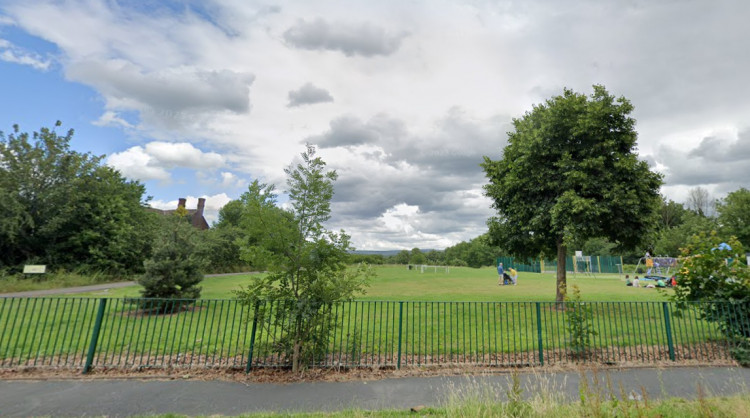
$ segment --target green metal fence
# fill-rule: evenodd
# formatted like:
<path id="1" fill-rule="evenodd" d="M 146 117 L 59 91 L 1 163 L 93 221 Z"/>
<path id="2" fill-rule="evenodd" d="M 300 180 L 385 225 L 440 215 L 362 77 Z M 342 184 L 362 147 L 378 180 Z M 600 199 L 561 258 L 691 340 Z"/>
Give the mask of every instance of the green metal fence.
<path id="1" fill-rule="evenodd" d="M 580 259 L 569 255 L 566 259 L 566 270 L 570 272 L 579 273 L 622 273 L 622 258 L 618 256 L 587 256 Z M 556 271 L 557 265 L 557 260 L 529 259 L 521 259 L 508 256 L 496 257 L 496 264 L 502 262 L 506 268 L 512 266 L 517 270 L 523 272 L 551 272 Z"/>
<path id="2" fill-rule="evenodd" d="M 741 340 L 725 337 L 715 323 L 701 319 L 701 304 L 690 304 L 684 310 L 669 302 L 565 302 L 421 302 L 352 301 L 326 305 L 327 335 L 319 336 L 323 347 L 308 364 L 314 367 L 402 367 L 426 365 L 528 366 L 584 362 L 612 364 L 694 361 L 704 363 L 731 362 L 730 350 Z M 92 368 L 201 367 L 235 368 L 249 370 L 256 367 L 287 367 L 292 359 L 281 349 L 285 331 L 272 319 L 281 314 L 279 301 L 247 306 L 232 300 L 176 300 L 65 298 L 0 298 L 0 368 L 35 367 L 71 368 L 86 371 Z M 590 310 L 587 326 L 593 331 L 582 349 L 571 333 L 571 309 Z M 750 322 L 737 311 L 736 329 L 749 336 Z M 733 313 L 736 306 L 728 304 L 721 308 Z"/>

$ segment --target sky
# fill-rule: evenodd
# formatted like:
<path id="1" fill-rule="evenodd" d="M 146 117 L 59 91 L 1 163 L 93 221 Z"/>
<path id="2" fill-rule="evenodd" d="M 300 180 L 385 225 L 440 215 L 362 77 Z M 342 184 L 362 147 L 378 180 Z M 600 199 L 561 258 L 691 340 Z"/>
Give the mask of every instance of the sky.
<path id="1" fill-rule="evenodd" d="M 127 178 L 144 182 L 153 207 L 174 209 L 179 197 L 186 197 L 190 209 L 200 196 L 206 198 L 206 218 L 211 224 L 224 204 L 239 197 L 253 180 L 286 188 L 284 169 L 299 158 L 307 143 L 317 146 L 319 155 L 338 173 L 329 229 L 345 229 L 360 250 L 441 249 L 486 233 L 486 221 L 493 213 L 481 187 L 488 181 L 479 165 L 485 156 L 499 160 L 513 119 L 567 88 L 590 95 L 594 83 L 632 101 L 639 136 L 638 154 L 664 176 L 663 195 L 683 203 L 690 188 L 704 187 L 715 199 L 741 187 L 750 187 L 750 111 L 750 3 L 739 0 L 573 1 L 406 0 L 359 1 L 146 0 L 136 1 L 96 0 L 0 0 L 0 130 L 9 132 L 16 123 L 27 133 L 62 120 L 60 131 L 75 128 L 74 150 L 101 155 Z"/>

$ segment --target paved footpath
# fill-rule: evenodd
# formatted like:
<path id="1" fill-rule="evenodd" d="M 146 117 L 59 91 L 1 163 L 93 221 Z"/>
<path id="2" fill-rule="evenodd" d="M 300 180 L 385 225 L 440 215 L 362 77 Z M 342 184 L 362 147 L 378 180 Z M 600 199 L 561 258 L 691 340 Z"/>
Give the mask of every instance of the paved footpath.
<path id="1" fill-rule="evenodd" d="M 133 281 L 128 281 L 126 282 L 117 282 L 75 287 L 48 289 L 42 290 L 28 291 L 9 293 L 0 293 L 0 298 L 7 297 L 35 297 L 50 296 L 66 294 L 84 293 L 98 291 L 102 291 L 112 289 L 133 286 L 137 283 Z M 217 277 L 237 275 L 242 275 L 253 274 L 255 273 L 223 273 L 221 274 L 208 274 L 203 277 Z"/>
<path id="2" fill-rule="evenodd" d="M 504 400 L 510 383 L 510 374 L 468 377 L 464 376 L 417 378 L 403 378 L 369 381 L 278 384 L 217 381 L 163 380 L 104 380 L 100 379 L 52 380 L 47 381 L 13 380 L 0 381 L 0 417 L 54 416 L 123 416 L 174 413 L 189 415 L 234 415 L 252 412 L 332 411 L 353 408 L 370 410 L 383 409 L 408 409 L 417 405 L 438 406 L 451 394 L 479 392 L 490 388 Z M 645 392 L 650 400 L 672 396 L 695 398 L 699 392 L 699 384 L 705 396 L 747 393 L 750 386 L 750 370 L 733 368 L 697 368 L 676 367 L 667 369 L 634 369 L 587 372 L 585 382 L 590 391 L 598 389 L 605 395 L 614 392 L 619 398 L 621 386 L 629 396 L 640 396 Z M 578 400 L 583 376 L 578 373 L 520 373 L 524 397 L 531 397 L 540 389 L 557 394 L 561 400 Z"/>

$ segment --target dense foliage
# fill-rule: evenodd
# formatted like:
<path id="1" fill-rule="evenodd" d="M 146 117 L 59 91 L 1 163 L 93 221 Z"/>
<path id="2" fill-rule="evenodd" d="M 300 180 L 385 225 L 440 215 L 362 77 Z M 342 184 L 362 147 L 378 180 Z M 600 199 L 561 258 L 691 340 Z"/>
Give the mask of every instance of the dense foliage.
<path id="1" fill-rule="evenodd" d="M 704 233 L 693 236 L 689 244 L 683 250 L 681 258 L 681 267 L 677 276 L 678 284 L 672 297 L 684 307 L 690 302 L 705 302 L 700 305 L 705 318 L 717 323 L 725 335 L 738 341 L 737 349 L 738 359 L 744 363 L 750 363 L 750 328 L 748 324 L 750 317 L 750 270 L 745 262 L 745 251 L 741 243 L 734 236 L 725 241 L 715 232 L 708 234 Z M 726 303 L 732 304 L 734 309 L 726 309 Z"/>
<path id="2" fill-rule="evenodd" d="M 515 120 L 500 160 L 494 161 L 487 157 L 482 165 L 489 180 L 484 189 L 498 215 L 489 221 L 490 235 L 495 243 L 502 243 L 513 256 L 532 257 L 558 255 L 558 282 L 556 300 L 563 301 L 566 290 L 565 257 L 570 243 L 587 238 L 606 237 L 620 248 L 634 248 L 655 224 L 655 211 L 658 206 L 661 177 L 650 170 L 647 163 L 637 158 L 635 120 L 630 117 L 633 107 L 627 99 L 613 97 L 601 86 L 594 86 L 594 93 L 589 97 L 566 89 L 562 94 L 536 106 L 521 118 Z"/>
<path id="3" fill-rule="evenodd" d="M 140 271 L 151 246 L 154 216 L 144 211 L 144 186 L 137 182 L 126 180 L 116 170 L 102 164 L 102 157 L 70 150 L 73 129 L 60 136 L 54 129 L 44 128 L 31 134 L 22 132 L 16 124 L 8 136 L 0 132 L 0 210 L 4 214 L 0 219 L 0 267 L 18 271 L 25 264 L 47 264 L 50 269 L 87 270 L 124 274 Z"/>
<path id="4" fill-rule="evenodd" d="M 241 226 L 243 206 L 241 200 L 233 200 L 222 207 L 219 212 L 218 221 L 208 230 L 201 232 L 201 242 L 197 251 L 206 263 L 206 271 L 213 273 L 242 272 L 252 271 L 256 268 L 241 259 L 241 244 L 250 245 L 254 242 L 249 240 L 245 231 Z"/>
<path id="5" fill-rule="evenodd" d="M 717 220 L 724 234 L 736 236 L 745 248 L 750 248 L 750 191 L 744 187 L 730 193 L 723 199 L 717 202 L 716 209 L 718 213 Z"/>

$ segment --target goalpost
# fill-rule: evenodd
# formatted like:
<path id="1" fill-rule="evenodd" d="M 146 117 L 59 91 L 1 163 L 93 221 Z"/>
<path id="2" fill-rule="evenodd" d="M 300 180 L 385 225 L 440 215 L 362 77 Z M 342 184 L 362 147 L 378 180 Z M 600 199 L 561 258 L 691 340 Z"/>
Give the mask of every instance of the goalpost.
<path id="1" fill-rule="evenodd" d="M 427 265 L 423 264 L 419 265 L 413 265 L 409 264 L 411 265 L 407 265 L 407 269 L 410 270 L 415 270 L 419 269 L 420 273 L 424 273 L 426 269 L 427 270 L 432 269 L 434 273 L 437 273 L 438 269 L 444 270 L 445 274 L 450 272 L 450 270 L 449 266 Z"/>

